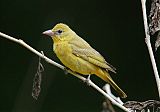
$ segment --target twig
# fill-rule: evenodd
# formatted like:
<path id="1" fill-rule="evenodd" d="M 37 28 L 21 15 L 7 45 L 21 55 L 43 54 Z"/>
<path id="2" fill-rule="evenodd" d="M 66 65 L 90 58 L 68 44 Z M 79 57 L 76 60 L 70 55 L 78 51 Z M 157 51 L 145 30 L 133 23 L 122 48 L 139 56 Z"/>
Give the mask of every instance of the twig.
<path id="1" fill-rule="evenodd" d="M 124 104 L 119 97 L 114 96 L 111 91 L 110 85 L 109 84 L 105 84 L 103 87 L 103 89 L 109 96 L 110 94 L 110 98 L 111 97 L 116 101 L 122 105 Z M 116 112 L 115 109 L 114 109 L 112 104 L 111 104 L 110 100 L 109 100 L 105 98 L 105 101 L 103 103 L 103 108 L 102 112 Z"/>
<path id="2" fill-rule="evenodd" d="M 40 57 L 46 61 L 47 62 L 62 69 L 62 70 L 66 70 L 64 66 L 61 65 L 53 61 L 47 57 L 43 54 L 39 53 L 38 51 L 34 49 L 23 41 L 24 40 L 18 39 L 16 39 L 12 37 L 0 32 L 0 36 L 8 39 L 19 44 L 23 46 Z M 115 105 L 122 109 L 123 110 L 127 112 L 130 112 L 130 110 L 125 107 L 121 104 L 116 101 L 106 93 L 100 88 L 91 81 L 92 80 L 87 79 L 80 75 L 70 70 L 67 70 L 70 74 L 72 74 L 78 78 L 85 82 L 87 82 L 87 84 L 91 86 L 98 91 L 107 98 Z"/>
<path id="3" fill-rule="evenodd" d="M 150 41 L 150 37 L 148 24 L 147 20 L 146 5 L 146 0 L 141 0 L 142 7 L 143 17 L 144 22 L 145 36 L 146 36 L 145 41 L 147 45 L 150 57 L 153 69 L 156 81 L 159 95 L 159 99 L 160 97 L 160 80 L 157 68 L 155 60 L 152 49 Z"/>
<path id="4" fill-rule="evenodd" d="M 103 109 L 101 112 L 116 112 L 112 105 L 111 101 L 106 98 L 104 99 L 106 100 L 102 103 Z"/>
<path id="5" fill-rule="evenodd" d="M 107 94 L 111 95 L 109 96 L 111 97 L 116 101 L 122 105 L 124 104 L 119 97 L 114 96 L 111 91 L 110 85 L 109 84 L 105 84 L 107 85 L 103 86 L 103 91 L 104 89 L 107 93 Z"/>

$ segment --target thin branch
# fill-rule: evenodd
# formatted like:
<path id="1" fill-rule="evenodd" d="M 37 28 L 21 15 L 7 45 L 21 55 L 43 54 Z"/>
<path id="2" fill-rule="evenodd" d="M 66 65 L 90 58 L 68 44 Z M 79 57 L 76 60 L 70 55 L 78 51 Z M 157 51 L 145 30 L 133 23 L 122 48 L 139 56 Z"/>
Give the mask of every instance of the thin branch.
<path id="1" fill-rule="evenodd" d="M 109 84 L 105 84 L 103 87 L 103 89 L 109 96 L 110 94 L 110 98 L 111 97 L 116 101 L 122 105 L 124 104 L 119 97 L 114 96 L 111 91 L 110 85 Z M 105 98 L 105 101 L 103 103 L 103 108 L 102 112 L 116 112 L 115 109 L 114 109 L 112 104 L 111 104 L 110 100 L 109 100 Z"/>
<path id="2" fill-rule="evenodd" d="M 43 59 L 47 62 L 56 66 L 62 69 L 63 70 L 65 70 L 65 67 L 53 61 L 39 52 L 24 42 L 23 40 L 14 38 L 1 32 L 0 31 L 0 36 L 10 40 L 19 44 L 23 46 L 29 50 L 37 55 Z"/>
<path id="3" fill-rule="evenodd" d="M 27 44 L 22 40 L 20 39 L 16 39 L 12 37 L 0 32 L 0 36 L 8 39 L 19 44 L 23 46 L 40 57 L 46 61 L 47 62 L 53 65 L 58 67 L 63 70 L 66 70 L 65 67 L 53 61 L 47 57 L 43 54 L 39 53 L 39 52 Z M 100 88 L 91 81 L 92 80 L 87 79 L 80 75 L 70 70 L 68 70 L 66 71 L 73 75 L 85 82 L 87 82 L 87 84 L 91 86 L 98 91 L 107 98 L 115 105 L 122 109 L 123 110 L 127 112 L 130 112 L 130 110 L 125 107 L 121 104 L 116 101 L 106 93 Z"/>
<path id="4" fill-rule="evenodd" d="M 149 29 L 147 20 L 146 5 L 146 0 L 141 0 L 142 7 L 143 17 L 144 22 L 145 36 L 146 36 L 145 41 L 147 45 L 150 57 L 153 69 L 156 81 L 159 95 L 159 99 L 160 97 L 160 80 L 157 68 L 154 56 L 151 45 L 150 38 Z"/>
<path id="5" fill-rule="evenodd" d="M 105 86 L 103 86 L 103 90 L 104 90 L 116 101 L 122 105 L 124 104 L 120 98 L 121 97 L 117 97 L 112 94 L 111 89 L 109 84 L 105 84 Z"/>

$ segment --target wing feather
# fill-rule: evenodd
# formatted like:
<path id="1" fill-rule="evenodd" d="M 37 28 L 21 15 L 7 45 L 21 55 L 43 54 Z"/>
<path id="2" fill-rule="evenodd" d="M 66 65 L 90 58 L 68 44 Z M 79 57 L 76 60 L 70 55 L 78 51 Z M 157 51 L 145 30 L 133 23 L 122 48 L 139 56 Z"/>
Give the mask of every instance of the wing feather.
<path id="1" fill-rule="evenodd" d="M 80 57 L 85 60 L 91 63 L 107 70 L 109 70 L 115 73 L 116 73 L 115 70 L 116 70 L 113 66 L 106 62 L 102 55 L 90 46 L 86 41 L 79 37 L 77 38 L 76 38 L 69 42 L 70 45 L 72 49 L 72 53 L 77 56 Z"/>

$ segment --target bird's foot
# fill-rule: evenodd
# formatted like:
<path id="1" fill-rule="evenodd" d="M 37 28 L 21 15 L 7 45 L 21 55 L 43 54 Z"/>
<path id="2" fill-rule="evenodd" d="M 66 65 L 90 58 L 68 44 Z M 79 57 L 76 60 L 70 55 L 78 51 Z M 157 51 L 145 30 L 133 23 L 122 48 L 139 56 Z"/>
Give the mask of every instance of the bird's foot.
<path id="1" fill-rule="evenodd" d="M 90 77 L 90 75 L 88 75 L 88 76 L 84 82 L 87 83 L 88 86 L 90 86 L 90 80 L 91 82 Z"/>
<path id="2" fill-rule="evenodd" d="M 65 67 L 64 69 L 64 73 L 66 74 L 70 73 L 67 71 L 71 70 L 69 68 Z"/>

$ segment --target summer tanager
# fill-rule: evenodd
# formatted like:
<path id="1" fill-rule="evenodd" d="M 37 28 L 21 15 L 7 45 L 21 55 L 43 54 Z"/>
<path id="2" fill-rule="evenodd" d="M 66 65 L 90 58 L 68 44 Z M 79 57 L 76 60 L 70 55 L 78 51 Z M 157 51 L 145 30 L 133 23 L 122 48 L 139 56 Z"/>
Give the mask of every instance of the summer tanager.
<path id="1" fill-rule="evenodd" d="M 108 72 L 109 71 L 111 71 L 115 73 L 115 68 L 105 61 L 105 60 L 101 54 L 94 49 L 84 40 L 79 36 L 65 24 L 62 23 L 56 24 L 52 30 L 48 30 L 42 33 L 51 37 L 52 38 L 54 43 L 53 48 L 54 51 L 57 56 L 64 65 L 69 68 L 73 71 L 81 74 L 84 75 L 94 74 L 102 79 L 107 82 L 116 90 L 120 97 L 124 98 L 128 97 L 127 96 L 116 84 L 112 79 Z"/>

